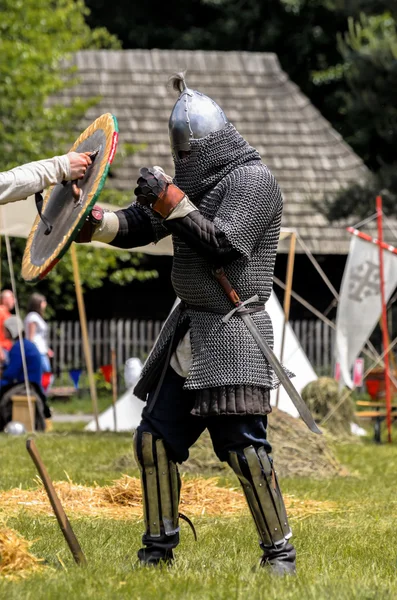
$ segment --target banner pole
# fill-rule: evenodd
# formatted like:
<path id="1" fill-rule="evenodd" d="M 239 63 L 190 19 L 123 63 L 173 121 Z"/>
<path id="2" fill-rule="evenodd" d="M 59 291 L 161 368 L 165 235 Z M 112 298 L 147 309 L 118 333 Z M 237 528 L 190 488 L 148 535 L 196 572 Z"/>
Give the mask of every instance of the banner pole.
<path id="1" fill-rule="evenodd" d="M 286 287 L 284 297 L 284 320 L 283 324 L 281 345 L 280 354 L 280 362 L 283 362 L 285 342 L 286 330 L 289 319 L 290 308 L 291 300 L 292 284 L 294 268 L 296 241 L 296 233 L 292 231 L 290 239 L 290 245 L 287 266 Z M 279 386 L 277 390 L 276 402 L 275 406 L 278 408 L 280 391 L 281 386 Z"/>
<path id="2" fill-rule="evenodd" d="M 382 210 L 382 196 L 377 196 L 376 201 L 377 223 L 378 228 L 379 254 L 380 289 L 381 294 L 382 314 L 382 331 L 383 345 L 384 349 L 388 349 L 388 340 L 387 311 L 385 295 L 384 269 L 383 254 L 383 233 Z M 388 435 L 388 442 L 392 442 L 391 427 L 391 394 L 390 371 L 389 354 L 387 351 L 384 356 L 385 372 L 386 407 L 386 419 Z"/>
<path id="3" fill-rule="evenodd" d="M 81 284 L 76 246 L 73 242 L 70 248 L 72 262 L 74 281 L 82 334 L 82 341 L 89 382 L 90 392 L 96 427 L 96 431 L 99 432 L 100 430 L 98 414 L 98 408 L 97 393 L 94 376 L 93 369 L 90 345 L 89 341 L 87 323 L 84 299 Z"/>
<path id="4" fill-rule="evenodd" d="M 113 411 L 114 427 L 114 431 L 117 432 L 117 416 L 116 405 L 118 392 L 117 389 L 117 367 L 116 352 L 115 348 L 112 348 L 111 351 L 112 376 L 112 401 Z"/>

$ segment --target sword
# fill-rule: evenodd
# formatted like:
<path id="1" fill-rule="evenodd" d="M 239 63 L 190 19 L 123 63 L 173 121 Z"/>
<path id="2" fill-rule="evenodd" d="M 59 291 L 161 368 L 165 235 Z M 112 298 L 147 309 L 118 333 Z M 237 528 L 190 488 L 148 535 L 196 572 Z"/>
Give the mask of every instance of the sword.
<path id="1" fill-rule="evenodd" d="M 280 362 L 267 342 L 263 337 L 253 319 L 248 312 L 244 312 L 244 308 L 246 304 L 259 301 L 259 297 L 255 296 L 244 302 L 241 301 L 238 295 L 227 278 L 223 268 L 213 269 L 213 274 L 222 287 L 227 297 L 231 301 L 235 308 L 226 315 L 222 320 L 226 323 L 235 314 L 240 316 L 263 354 L 272 368 L 285 389 L 303 421 L 313 433 L 322 434 L 307 406 L 285 372 Z"/>

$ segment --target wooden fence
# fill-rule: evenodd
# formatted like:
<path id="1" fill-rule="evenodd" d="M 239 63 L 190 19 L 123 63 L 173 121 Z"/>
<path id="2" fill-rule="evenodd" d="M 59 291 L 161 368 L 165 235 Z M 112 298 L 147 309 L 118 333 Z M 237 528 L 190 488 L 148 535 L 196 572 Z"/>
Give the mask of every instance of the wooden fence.
<path id="1" fill-rule="evenodd" d="M 111 364 L 111 350 L 115 349 L 118 369 L 123 366 L 129 357 L 137 357 L 144 361 L 160 331 L 162 322 L 158 321 L 118 320 L 106 321 L 98 320 L 88 322 L 88 329 L 94 369 L 98 370 L 102 365 Z M 50 346 L 54 352 L 52 364 L 55 373 L 64 372 L 72 368 L 79 368 L 85 365 L 82 346 L 80 322 L 51 322 L 50 327 Z"/>
<path id="2" fill-rule="evenodd" d="M 334 359 L 335 331 L 322 321 L 318 320 L 301 320 L 297 321 L 292 321 L 291 325 L 300 343 L 310 362 L 318 375 L 332 375 L 333 371 Z"/>
<path id="3" fill-rule="evenodd" d="M 95 370 L 111 362 L 111 349 L 115 348 L 118 368 L 121 369 L 128 358 L 137 357 L 143 361 L 147 356 L 161 329 L 162 321 L 118 320 L 106 321 L 98 320 L 88 322 L 88 328 L 93 361 Z M 333 362 L 334 332 L 320 320 L 303 320 L 291 322 L 292 327 L 311 363 L 319 374 L 331 374 Z M 80 368 L 84 366 L 84 358 L 82 352 L 81 331 L 79 322 L 54 322 L 50 324 L 50 345 L 54 352 L 53 369 L 55 373 L 66 372 L 72 368 Z"/>

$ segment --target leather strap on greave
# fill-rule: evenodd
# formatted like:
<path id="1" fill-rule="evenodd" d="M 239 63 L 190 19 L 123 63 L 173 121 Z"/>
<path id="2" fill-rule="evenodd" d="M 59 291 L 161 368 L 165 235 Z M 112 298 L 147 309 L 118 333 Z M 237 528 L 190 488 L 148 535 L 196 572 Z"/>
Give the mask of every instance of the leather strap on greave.
<path id="1" fill-rule="evenodd" d="M 247 463 L 244 467 L 244 473 L 236 452 L 229 452 L 230 464 L 240 481 L 250 510 L 259 534 L 263 546 L 275 546 L 289 539 L 292 535 L 288 522 L 285 506 L 276 475 L 271 462 L 263 446 L 256 451 L 252 445 L 243 450 Z"/>
<path id="2" fill-rule="evenodd" d="M 135 456 L 141 472 L 141 478 L 144 514 L 147 534 L 154 538 L 159 537 L 164 533 L 171 536 L 179 531 L 178 520 L 179 491 L 180 487 L 178 470 L 176 464 L 169 460 L 162 440 L 156 440 L 154 448 L 154 440 L 151 433 L 145 432 L 140 436 L 136 433 L 134 437 L 134 446 Z M 137 445 L 141 439 L 141 447 L 139 453 Z"/>

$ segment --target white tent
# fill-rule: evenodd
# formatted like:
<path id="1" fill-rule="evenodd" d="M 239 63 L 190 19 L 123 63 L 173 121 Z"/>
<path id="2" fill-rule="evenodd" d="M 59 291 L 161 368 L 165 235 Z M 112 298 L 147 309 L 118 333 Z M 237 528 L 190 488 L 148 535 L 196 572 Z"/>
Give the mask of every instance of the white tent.
<path id="1" fill-rule="evenodd" d="M 301 347 L 290 325 L 287 324 L 283 364 L 296 375 L 293 381 L 296 388 L 300 392 L 306 384 L 318 378 Z M 139 424 L 144 403 L 136 397 L 130 388 L 116 403 L 116 418 L 118 431 L 129 431 L 136 428 Z M 282 333 L 284 321 L 284 314 L 281 306 L 274 292 L 273 292 L 267 304 L 267 309 L 272 319 L 274 331 L 274 348 L 276 355 L 280 356 Z M 283 388 L 280 388 L 278 403 L 279 408 L 295 417 L 299 415 L 289 397 Z M 101 430 L 114 430 L 114 422 L 113 407 L 110 407 L 99 416 L 99 422 Z M 84 428 L 89 431 L 95 431 L 95 421 L 93 420 Z M 271 400 L 272 405 L 276 404 L 277 391 L 272 391 Z"/>
<path id="2" fill-rule="evenodd" d="M 25 200 L 15 202 L 0 206 L 0 234 L 15 237 L 27 238 L 37 215 L 37 211 L 35 203 L 34 196 L 31 196 Z M 167 238 L 156 244 L 151 244 L 141 248 L 134 248 L 134 252 L 143 252 L 148 254 L 163 255 L 173 255 L 171 239 Z M 115 206 L 98 202 L 102 208 L 110 210 L 115 210 Z M 109 248 L 109 246 L 95 241 L 93 245 L 102 246 Z"/>

